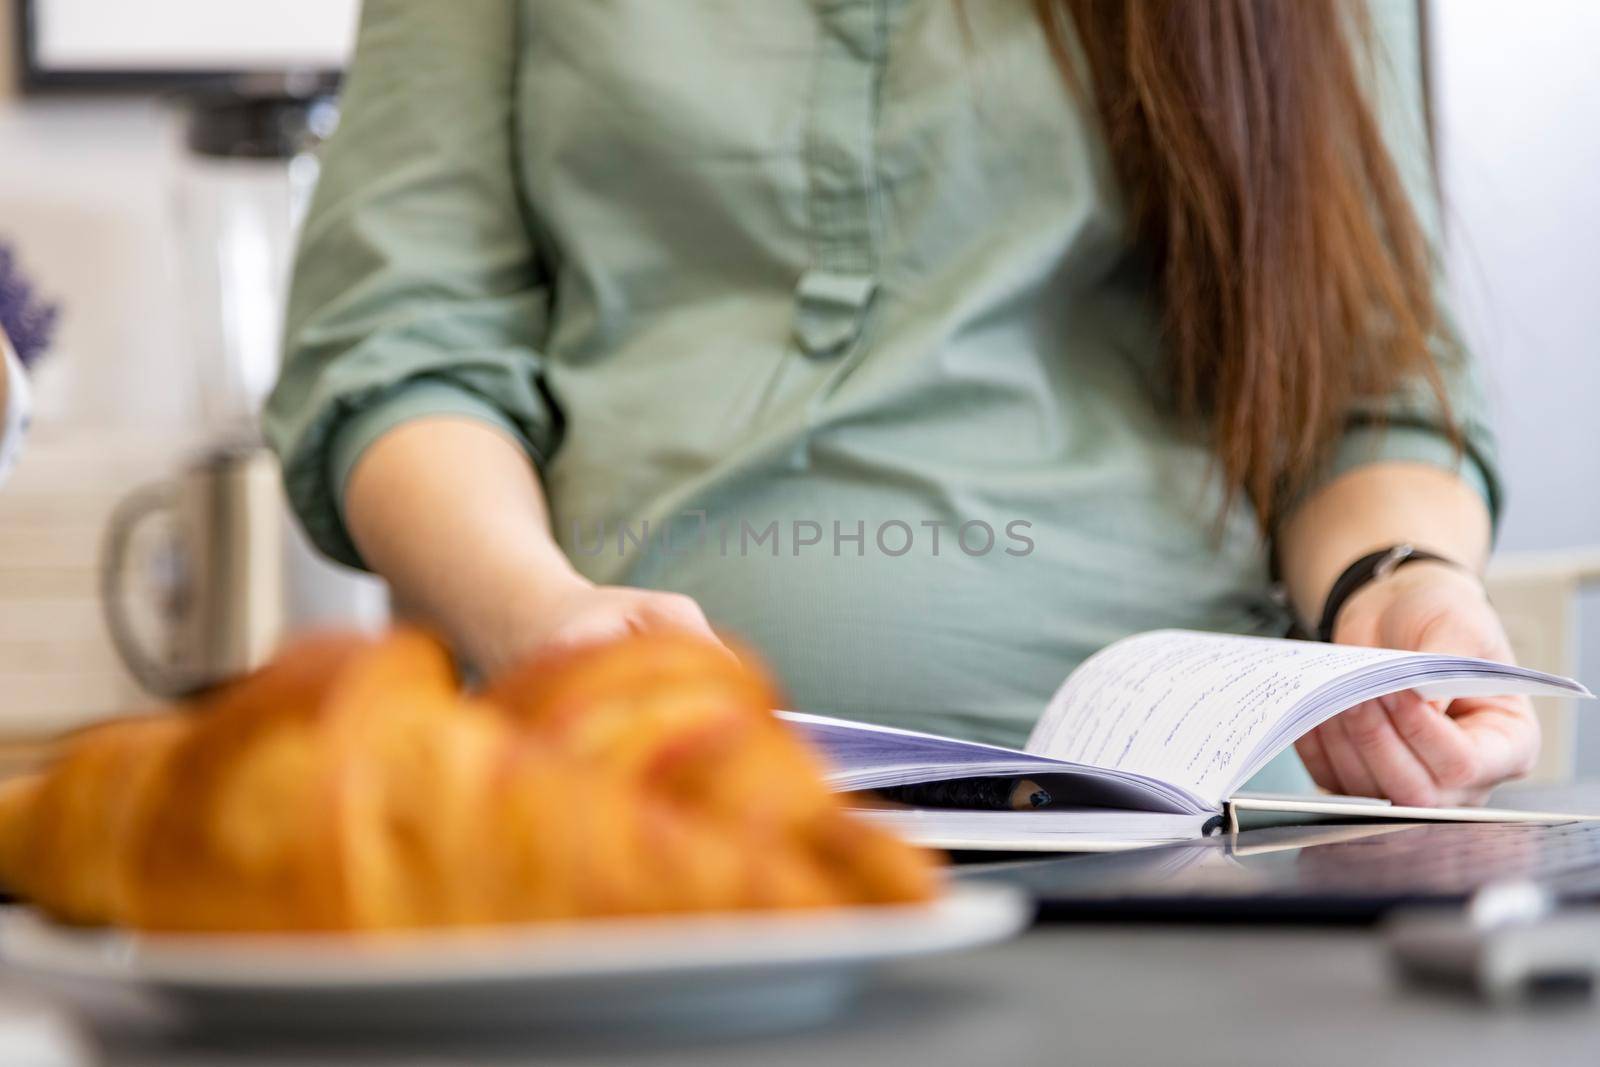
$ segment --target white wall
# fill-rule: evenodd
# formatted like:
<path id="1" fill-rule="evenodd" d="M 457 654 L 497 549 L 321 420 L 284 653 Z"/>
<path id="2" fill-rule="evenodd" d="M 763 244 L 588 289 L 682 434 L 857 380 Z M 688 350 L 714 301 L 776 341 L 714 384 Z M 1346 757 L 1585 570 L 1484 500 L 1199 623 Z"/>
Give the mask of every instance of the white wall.
<path id="1" fill-rule="evenodd" d="M 1600 546 L 1600 58 L 1600 4 L 1590 0 L 1538 0 L 1514 5 L 1499 0 L 1434 0 L 1432 7 L 1436 104 L 1456 306 L 1470 337 L 1487 361 L 1494 390 L 1509 499 L 1500 542 L 1503 551 Z M 1581 672 L 1592 687 L 1600 683 L 1600 597 L 1591 596 L 1583 609 Z M 1600 719 L 1593 707 L 1579 710 L 1580 772 L 1600 776 Z"/>
<path id="2" fill-rule="evenodd" d="M 179 431 L 198 414 L 198 400 L 185 366 L 186 328 L 182 315 L 174 199 L 179 154 L 178 127 L 166 108 L 151 100 L 65 99 L 22 102 L 14 93 L 15 0 L 0 0 L 0 239 L 14 240 L 30 276 L 62 305 L 64 313 L 52 358 L 40 369 L 38 404 L 43 431 L 66 422 L 146 423 Z"/>
<path id="3" fill-rule="evenodd" d="M 171 431 L 195 416 L 197 400 L 187 353 L 190 339 L 183 315 L 175 197 L 179 151 L 175 124 L 165 108 L 151 101 L 56 100 L 26 103 L 0 97 L 0 237 L 14 241 L 22 261 L 43 292 L 59 301 L 63 313 L 52 357 L 41 367 L 38 394 L 41 431 L 66 423 L 143 424 Z"/>

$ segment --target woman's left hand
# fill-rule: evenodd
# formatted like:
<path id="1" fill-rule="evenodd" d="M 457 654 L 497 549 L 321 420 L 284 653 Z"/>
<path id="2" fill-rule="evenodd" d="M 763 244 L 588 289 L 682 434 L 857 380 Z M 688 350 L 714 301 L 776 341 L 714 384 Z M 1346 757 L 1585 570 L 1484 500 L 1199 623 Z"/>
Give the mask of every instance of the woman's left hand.
<path id="1" fill-rule="evenodd" d="M 1397 804 L 1423 806 L 1481 804 L 1494 786 L 1527 773 L 1536 761 L 1541 735 L 1528 698 L 1515 696 L 1462 698 L 1451 701 L 1426 701 L 1411 690 L 1364 703 L 1324 723 L 1296 743 L 1297 752 L 1317 784 L 1338 794 L 1386 797 Z M 1333 637 L 1339 643 L 1478 657 L 1510 663 L 1514 659 L 1503 626 L 1477 578 L 1449 565 L 1417 561 L 1358 591 L 1340 610 Z"/>

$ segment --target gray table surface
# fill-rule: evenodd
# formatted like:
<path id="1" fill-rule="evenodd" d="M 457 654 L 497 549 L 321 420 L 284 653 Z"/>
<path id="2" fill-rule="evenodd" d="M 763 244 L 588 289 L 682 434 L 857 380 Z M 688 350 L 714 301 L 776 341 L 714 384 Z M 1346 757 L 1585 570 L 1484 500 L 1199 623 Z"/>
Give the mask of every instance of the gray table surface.
<path id="1" fill-rule="evenodd" d="M 528 1064 L 720 1065 L 733 1064 L 1009 1065 L 1034 1063 L 1337 1064 L 1343 1067 L 1445 1063 L 1455 1065 L 1600 1064 L 1600 1009 L 1584 1001 L 1494 1008 L 1470 999 L 1403 986 L 1390 973 L 1380 937 L 1361 928 L 1052 925 L 1038 927 L 1012 942 L 972 953 L 917 961 L 881 972 L 846 1016 L 823 1027 L 757 1038 L 699 1038 L 602 1034 L 526 1034 L 496 1039 L 323 1039 L 202 1037 L 147 1005 L 75 998 L 67 1002 L 108 1064 L 174 1067 L 272 1067 L 304 1064 L 361 1067 L 505 1067 Z M 1515 796 L 1523 806 L 1600 812 L 1600 788 Z"/>

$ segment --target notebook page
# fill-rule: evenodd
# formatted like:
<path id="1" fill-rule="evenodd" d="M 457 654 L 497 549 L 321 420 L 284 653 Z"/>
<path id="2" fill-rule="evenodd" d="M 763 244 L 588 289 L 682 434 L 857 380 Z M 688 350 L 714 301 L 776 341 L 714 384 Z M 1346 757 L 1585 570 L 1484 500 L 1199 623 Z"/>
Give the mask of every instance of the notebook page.
<path id="1" fill-rule="evenodd" d="M 836 790 L 849 791 L 975 777 L 1031 777 L 1042 783 L 1060 802 L 1072 797 L 1082 804 L 1194 814 L 1211 810 L 1215 805 L 1164 783 L 1135 774 L 1073 764 L 1022 751 L 897 728 L 850 721 L 809 713 L 778 711 L 777 716 L 793 728 L 825 762 L 827 783 Z"/>
<path id="2" fill-rule="evenodd" d="M 944 778 L 1058 772 L 1064 769 L 1047 758 L 998 746 L 956 740 L 926 733 L 799 712 L 779 711 L 777 716 L 789 723 L 826 762 L 828 783 L 838 789 L 875 788 Z"/>
<path id="3" fill-rule="evenodd" d="M 1318 688 L 1359 669 L 1411 655 L 1391 650 L 1170 630 L 1137 635 L 1111 645 L 1082 664 L 1056 693 L 1031 735 L 1025 750 L 1043 755 L 1132 772 L 1165 780 L 1218 805 L 1243 764 L 1295 705 Z"/>

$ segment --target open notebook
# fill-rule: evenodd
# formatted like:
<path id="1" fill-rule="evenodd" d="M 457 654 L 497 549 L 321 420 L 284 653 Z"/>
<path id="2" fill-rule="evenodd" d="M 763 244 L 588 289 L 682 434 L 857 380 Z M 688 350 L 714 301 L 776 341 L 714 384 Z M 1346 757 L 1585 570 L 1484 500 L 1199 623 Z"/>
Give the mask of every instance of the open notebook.
<path id="1" fill-rule="evenodd" d="M 1228 805 L 1300 812 L 1468 819 L 1553 818 L 1477 809 L 1402 809 L 1332 798 L 1235 798 L 1241 786 L 1275 756 L 1316 725 L 1365 700 L 1411 688 L 1431 698 L 1517 693 L 1590 697 L 1589 690 L 1571 679 L 1484 660 L 1296 641 L 1169 630 L 1136 635 L 1109 646 L 1079 666 L 1054 694 L 1022 751 L 798 712 L 781 712 L 824 756 L 833 788 L 846 792 L 968 778 L 1013 777 L 1032 779 L 1051 792 L 1052 806 L 1025 812 L 921 808 L 874 810 L 868 815 L 924 843 L 949 848 L 1064 850 L 1119 847 L 1200 836 L 1220 826 Z"/>

